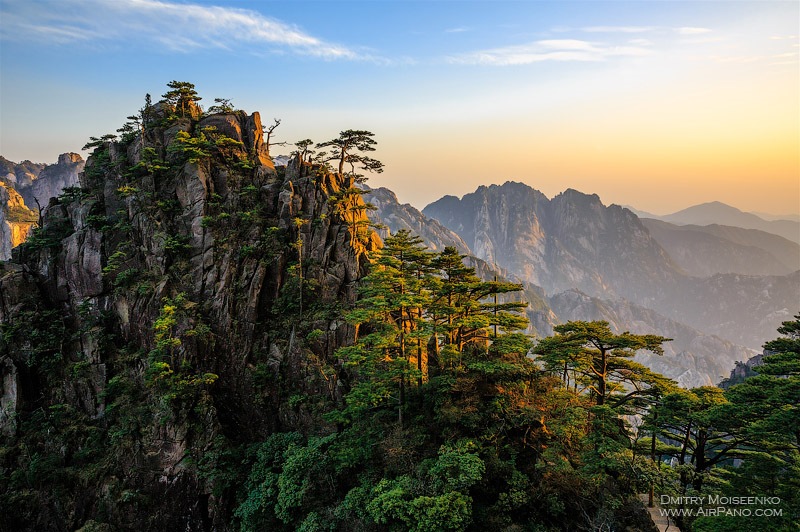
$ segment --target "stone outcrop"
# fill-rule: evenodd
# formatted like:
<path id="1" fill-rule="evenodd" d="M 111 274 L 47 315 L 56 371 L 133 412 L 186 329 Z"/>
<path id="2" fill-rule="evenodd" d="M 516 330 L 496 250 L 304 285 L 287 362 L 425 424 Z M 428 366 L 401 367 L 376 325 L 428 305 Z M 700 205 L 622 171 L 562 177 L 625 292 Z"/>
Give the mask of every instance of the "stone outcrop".
<path id="1" fill-rule="evenodd" d="M 0 179 L 0 260 L 9 260 L 11 256 L 11 250 L 26 240 L 38 220 L 38 215 L 26 207 L 24 200 L 7 181 Z"/>
<path id="2" fill-rule="evenodd" d="M 59 195 L 64 189 L 78 185 L 79 175 L 83 170 L 85 162 L 79 154 L 73 153 L 65 153 L 60 155 L 56 164 L 46 166 L 30 186 L 21 188 L 20 193 L 29 205 L 34 206 L 38 203 L 42 207 L 46 206 L 50 199 Z"/>
<path id="3" fill-rule="evenodd" d="M 354 339 L 354 328 L 341 320 L 339 308 L 355 301 L 358 283 L 368 269 L 368 253 L 381 246 L 379 235 L 366 230 L 361 195 L 342 195 L 343 179 L 294 159 L 276 170 L 264 145 L 259 115 L 239 112 L 192 118 L 166 118 L 164 108 L 146 121 L 144 137 L 99 145 L 87 162 L 77 190 L 49 202 L 37 240 L 23 245 L 0 274 L 0 320 L 5 336 L 0 345 L 0 432 L 30 446 L 42 445 L 31 430 L 19 432 L 19 424 L 38 410 L 67 409 L 72 425 L 117 434 L 118 441 L 100 444 L 91 467 L 105 472 L 91 479 L 91 488 L 68 493 L 42 488 L 28 494 L 35 522 L 37 530 L 77 529 L 96 518 L 117 527 L 195 530 L 226 529 L 234 493 L 201 475 L 196 464 L 219 437 L 234 441 L 257 441 L 278 430 L 302 430 L 325 423 L 288 400 L 285 389 L 337 402 L 348 382 L 333 352 Z M 64 459 L 88 453 L 84 439 L 70 439 L 56 427 L 48 437 L 62 447 Z M 120 403 L 138 405 L 135 438 L 131 433 Z M 186 150 L 186 132 L 194 140 L 208 127 L 200 155 Z M 175 320 L 162 330 L 167 315 Z M 80 164 L 71 157 L 64 165 Z"/>
<path id="4" fill-rule="evenodd" d="M 501 186 L 482 187 L 460 199 L 449 195 L 426 207 L 423 212 L 460 234 L 476 256 L 514 273 L 523 279 L 542 287 L 550 294 L 574 288 L 598 297 L 621 296 L 636 300 L 652 299 L 659 294 L 653 290 L 660 284 L 673 281 L 679 272 L 668 256 L 653 240 L 634 214 L 617 206 L 605 207 L 596 196 L 568 190 L 550 200 L 540 192 L 520 183 L 508 182 Z"/>
<path id="5" fill-rule="evenodd" d="M 47 165 L 39 163 L 34 163 L 28 160 L 23 161 L 19 163 L 15 163 L 0 155 L 0 177 L 11 183 L 12 186 L 22 188 L 30 186 L 33 181 L 38 177 L 41 172 Z"/>
<path id="6" fill-rule="evenodd" d="M 444 226 L 436 220 L 427 217 L 418 210 L 409 204 L 400 204 L 395 193 L 388 189 L 382 187 L 373 189 L 369 188 L 365 196 L 368 202 L 377 209 L 368 213 L 369 218 L 384 227 L 378 230 L 383 238 L 405 228 L 421 238 L 432 251 L 441 251 L 447 246 L 455 247 L 461 254 L 472 255 L 470 248 L 458 234 Z"/>

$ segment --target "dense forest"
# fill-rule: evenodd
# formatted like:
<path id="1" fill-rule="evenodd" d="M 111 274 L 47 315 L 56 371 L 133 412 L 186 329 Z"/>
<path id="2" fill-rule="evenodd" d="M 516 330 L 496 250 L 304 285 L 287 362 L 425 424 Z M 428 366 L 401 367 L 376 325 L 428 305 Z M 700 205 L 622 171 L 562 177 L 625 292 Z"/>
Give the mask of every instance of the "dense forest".
<path id="1" fill-rule="evenodd" d="M 638 351 L 661 354 L 666 337 L 613 332 L 605 322 L 567 322 L 549 338 L 526 337 L 525 303 L 513 298 L 520 285 L 480 279 L 454 247 L 432 253 L 417 236 L 402 230 L 381 242 L 367 218 L 362 172 L 381 172 L 372 132 L 348 129 L 329 141 L 300 140 L 287 166 L 274 166 L 269 155 L 280 120 L 269 127 L 220 98 L 204 113 L 191 83 L 171 82 L 162 102 L 146 104 L 115 134 L 89 140 L 91 154 L 79 187 L 68 189 L 47 207 L 42 225 L 0 270 L 0 368 L 4 372 L 0 427 L 0 530 L 420 530 L 654 530 L 640 493 L 674 512 L 673 521 L 683 530 L 799 530 L 800 521 L 800 314 L 779 329 L 755 375 L 731 387 L 685 389 L 633 360 Z"/>

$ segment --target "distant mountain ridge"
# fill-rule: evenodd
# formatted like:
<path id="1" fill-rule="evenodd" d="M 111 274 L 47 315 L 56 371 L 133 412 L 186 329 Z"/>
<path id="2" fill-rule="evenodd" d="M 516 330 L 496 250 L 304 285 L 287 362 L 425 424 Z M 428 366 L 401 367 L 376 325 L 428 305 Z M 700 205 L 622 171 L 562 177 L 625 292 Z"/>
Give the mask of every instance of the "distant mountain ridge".
<path id="1" fill-rule="evenodd" d="M 474 257 L 471 249 L 457 234 L 410 205 L 401 205 L 392 191 L 381 188 L 373 190 L 364 197 L 375 206 L 376 210 L 369 213 L 370 219 L 385 226 L 384 236 L 406 228 L 420 235 L 432 249 L 440 249 L 460 240 L 456 247 L 467 256 L 466 263 L 476 268 L 476 272 L 481 278 L 491 280 L 495 275 L 499 279 L 522 283 L 523 290 L 519 297 L 528 302 L 527 316 L 531 325 L 528 332 L 543 336 L 551 335 L 555 324 L 573 320 L 607 320 L 617 332 L 628 330 L 637 334 L 659 334 L 676 339 L 665 345 L 666 355 L 662 357 L 645 354 L 638 356 L 641 362 L 689 387 L 716 384 L 721 376 L 727 374 L 737 361 L 749 358 L 754 352 L 717 336 L 707 334 L 687 325 L 678 317 L 669 318 L 663 314 L 622 299 L 605 299 L 589 296 L 576 289 L 570 289 L 548 296 L 543 288 L 522 278 L 516 273 Z M 450 196 L 442 199 L 457 206 L 458 198 Z"/>
<path id="2" fill-rule="evenodd" d="M 756 229 L 781 236 L 793 242 L 800 244 L 800 221 L 779 219 L 775 220 L 767 220 L 755 214 L 742 211 L 734 207 L 718 201 L 713 201 L 689 207 L 680 211 L 667 215 L 660 216 L 642 211 L 633 210 L 639 216 L 645 218 L 651 218 L 672 223 L 678 225 L 695 225 L 704 226 L 713 224 L 737 227 L 748 229 Z"/>
<path id="3" fill-rule="evenodd" d="M 632 212 L 615 205 L 605 207 L 597 196 L 569 189 L 550 200 L 544 194 L 522 183 L 507 182 L 502 185 L 481 186 L 473 193 L 458 198 L 447 196 L 427 206 L 422 212 L 460 234 L 476 256 L 514 273 L 523 279 L 542 287 L 551 294 L 575 288 L 597 297 L 623 297 L 636 301 L 660 297 L 659 286 L 674 283 L 682 274 L 681 270 L 651 236 L 646 228 Z"/>
<path id="4" fill-rule="evenodd" d="M 426 207 L 423 212 L 459 234 L 478 257 L 495 264 L 528 282 L 543 287 L 548 295 L 574 289 L 599 300 L 626 300 L 701 331 L 755 349 L 772 336 L 782 320 L 789 319 L 800 301 L 800 273 L 765 276 L 710 272 L 711 276 L 693 277 L 673 259 L 640 219 L 630 210 L 614 205 L 604 206 L 598 196 L 568 190 L 552 199 L 522 183 L 508 182 L 502 185 L 483 186 L 461 198 L 446 196 Z M 718 233 L 736 233 L 745 243 L 749 237 L 721 228 Z"/>
<path id="5" fill-rule="evenodd" d="M 719 273 L 736 273 L 754 275 L 786 275 L 800 269 L 800 245 L 780 236 L 759 230 L 719 225 L 715 224 L 703 226 L 693 225 L 676 225 L 660 220 L 644 218 L 642 222 L 656 240 L 682 269 L 692 276 L 707 277 Z"/>
<path id="6" fill-rule="evenodd" d="M 79 173 L 83 170 L 85 163 L 80 155 L 75 153 L 65 153 L 60 155 L 57 163 L 48 165 L 26 161 L 15 163 L 0 155 L 0 184 L 3 189 L 0 193 L 0 260 L 8 260 L 11 256 L 11 249 L 23 242 L 31 232 L 38 219 L 37 201 L 42 209 L 46 207 L 51 197 L 58 196 L 64 188 L 77 185 Z"/>

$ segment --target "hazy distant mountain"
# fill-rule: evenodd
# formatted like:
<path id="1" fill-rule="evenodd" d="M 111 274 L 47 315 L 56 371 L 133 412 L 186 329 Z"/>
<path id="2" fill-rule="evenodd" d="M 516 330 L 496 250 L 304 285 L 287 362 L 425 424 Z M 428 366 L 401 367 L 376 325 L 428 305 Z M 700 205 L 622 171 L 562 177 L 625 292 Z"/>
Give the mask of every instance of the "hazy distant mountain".
<path id="1" fill-rule="evenodd" d="M 649 215 L 645 216 L 658 219 L 679 225 L 698 225 L 702 226 L 714 224 L 738 227 L 749 229 L 755 229 L 779 235 L 796 243 L 800 243 L 800 222 L 789 220 L 776 220 L 768 221 L 754 214 L 744 212 L 736 208 L 720 202 L 716 201 L 698 205 L 664 216 Z"/>
<path id="2" fill-rule="evenodd" d="M 708 278 L 688 278 L 666 294 L 657 304 L 651 307 L 672 318 L 692 326 L 709 334 L 715 334 L 735 343 L 755 349 L 760 349 L 764 342 L 775 337 L 775 332 L 782 322 L 789 320 L 800 310 L 800 271 L 784 276 L 762 276 L 731 274 L 718 274 Z"/>
<path id="3" fill-rule="evenodd" d="M 691 387 L 716 384 L 727 374 L 737 361 L 745 361 L 757 352 L 737 345 L 716 336 L 705 334 L 689 326 L 664 316 L 654 311 L 623 300 L 611 301 L 594 298 L 575 290 L 569 290 L 548 298 L 549 306 L 561 321 L 576 320 L 604 320 L 609 322 L 612 329 L 618 332 L 629 331 L 636 334 L 655 334 L 674 339 L 664 344 L 665 353 L 662 357 L 645 351 L 637 355 L 637 360 L 654 370 L 678 381 L 682 386 Z"/>
<path id="4" fill-rule="evenodd" d="M 700 226 L 696 225 L 677 225 L 654 219 L 642 219 L 642 222 L 656 240 L 682 269 L 692 276 L 706 277 L 719 273 L 736 273 L 756 275 L 785 275 L 800 269 L 800 245 L 780 236 L 759 230 L 717 225 Z"/>
<path id="5" fill-rule="evenodd" d="M 0 155 L 0 175 L 13 185 L 16 190 L 23 198 L 28 207 L 36 209 L 36 200 L 44 208 L 52 197 L 58 196 L 64 188 L 78 185 L 78 176 L 85 166 L 85 162 L 79 154 L 69 152 L 59 155 L 58 161 L 54 164 L 47 165 L 25 161 L 18 163 L 11 162 Z"/>
<path id="6" fill-rule="evenodd" d="M 423 212 L 459 234 L 478 257 L 498 265 L 525 280 L 542 287 L 550 294 L 576 288 L 588 294 L 604 298 L 620 296 L 636 301 L 645 301 L 658 298 L 661 286 L 673 284 L 682 274 L 679 268 L 651 236 L 646 228 L 632 212 L 617 206 L 604 207 L 597 195 L 589 195 L 570 189 L 550 200 L 543 194 L 522 183 L 508 182 L 503 185 L 482 186 L 460 199 L 446 196 L 426 207 Z"/>
<path id="7" fill-rule="evenodd" d="M 421 237 L 429 248 L 435 251 L 440 251 L 447 246 L 454 246 L 463 254 L 472 255 L 471 249 L 458 234 L 444 226 L 436 220 L 428 218 L 417 209 L 409 204 L 400 204 L 394 192 L 386 188 L 381 187 L 372 189 L 364 196 L 366 201 L 375 206 L 377 210 L 367 213 L 372 220 L 382 224 L 393 234 L 402 229 L 406 229 Z M 379 230 L 380 237 L 385 237 L 389 233 L 385 230 Z"/>
<path id="8" fill-rule="evenodd" d="M 800 222 L 800 214 L 789 214 L 777 215 L 769 213 L 757 212 L 751 212 L 754 214 L 765 220 L 769 221 L 778 220 L 787 220 L 791 221 Z"/>
<path id="9" fill-rule="evenodd" d="M 11 161 L 0 155 L 0 177 L 2 177 L 16 189 L 28 186 L 37 178 L 39 174 L 47 165 L 39 163 L 34 163 L 28 160 L 17 163 Z"/>
<path id="10" fill-rule="evenodd" d="M 551 199 L 522 183 L 507 183 L 503 185 L 483 186 L 461 198 L 446 196 L 425 208 L 423 212 L 459 234 L 478 257 L 495 264 L 526 281 L 542 287 L 551 295 L 575 288 L 592 297 L 608 300 L 625 299 L 681 323 L 690 323 L 694 329 L 752 348 L 759 348 L 764 341 L 772 338 L 781 321 L 789 319 L 800 303 L 800 272 L 786 276 L 715 275 L 706 278 L 692 277 L 674 261 L 638 217 L 629 210 L 615 205 L 605 207 L 597 196 L 569 190 Z M 713 229 L 699 237 L 730 238 L 727 242 L 714 241 L 729 249 L 742 250 L 754 236 L 728 229 Z M 751 260 L 755 252 L 750 250 L 747 255 Z M 791 258 L 791 250 L 784 253 Z"/>
<path id="11" fill-rule="evenodd" d="M 530 321 L 528 333 L 542 336 L 552 332 L 552 325 L 560 322 L 546 302 L 544 290 L 540 287 L 524 280 L 509 272 L 474 256 L 469 247 L 457 233 L 445 227 L 435 219 L 431 219 L 409 204 L 400 204 L 395 193 L 388 189 L 382 187 L 371 190 L 364 198 L 376 207 L 376 211 L 369 211 L 368 216 L 372 222 L 383 225 L 386 229 L 378 230 L 383 238 L 400 230 L 406 229 L 421 237 L 432 251 L 440 251 L 447 246 L 453 246 L 466 256 L 465 263 L 474 268 L 477 275 L 484 280 L 498 280 L 519 283 L 523 285 L 522 293 L 511 295 L 509 299 L 518 301 L 523 300 L 528 303 L 527 315 Z"/>
<path id="12" fill-rule="evenodd" d="M 474 268 L 479 277 L 489 280 L 495 278 L 521 283 L 524 291 L 509 296 L 514 299 L 527 301 L 529 305 L 526 314 L 531 323 L 528 332 L 541 337 L 551 335 L 555 324 L 573 320 L 608 320 L 613 329 L 619 331 L 627 330 L 640 334 L 658 334 L 676 339 L 665 345 L 665 357 L 642 353 L 638 359 L 649 367 L 666 375 L 688 387 L 714 384 L 734 366 L 735 362 L 749 358 L 754 352 L 715 336 L 708 335 L 654 311 L 624 300 L 607 300 L 591 297 L 576 290 L 565 291 L 548 298 L 543 289 L 511 272 L 473 256 L 467 256 L 466 263 Z M 472 254 L 468 246 L 458 235 L 435 220 L 429 218 L 410 205 L 401 205 L 392 191 L 379 187 L 365 197 L 378 208 L 369 214 L 373 221 L 384 224 L 394 233 L 401 229 L 407 229 L 422 236 L 434 250 L 455 244 L 463 253 Z"/>

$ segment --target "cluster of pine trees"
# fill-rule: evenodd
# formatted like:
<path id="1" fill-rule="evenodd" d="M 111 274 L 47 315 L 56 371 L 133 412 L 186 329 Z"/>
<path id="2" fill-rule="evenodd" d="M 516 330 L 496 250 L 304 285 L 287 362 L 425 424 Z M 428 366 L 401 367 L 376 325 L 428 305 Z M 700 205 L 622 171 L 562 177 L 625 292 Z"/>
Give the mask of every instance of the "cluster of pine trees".
<path id="1" fill-rule="evenodd" d="M 679 508 L 690 512 L 671 519 L 684 530 L 785 530 L 798 522 L 798 427 L 800 321 L 786 322 L 779 331 L 787 336 L 765 346 L 778 354 L 767 358 L 759 377 L 726 391 L 711 386 L 687 390 L 632 360 L 639 349 L 661 354 L 665 337 L 612 332 L 607 322 L 572 322 L 555 327 L 556 335 L 534 342 L 520 331 L 527 325 L 520 313 L 526 304 L 500 297 L 521 289 L 517 284 L 481 281 L 453 247 L 434 254 L 410 233 L 401 230 L 377 253 L 356 307 L 345 316 L 357 329 L 357 342 L 336 352 L 350 383 L 342 402 L 322 415 L 333 427 L 316 435 L 278 433 L 256 448 L 244 499 L 235 514 L 242 529 L 361 530 L 596 530 L 645 529 L 650 525 L 637 500 L 637 493 L 680 498 Z M 713 494 L 732 497 L 767 496 L 776 505 L 756 518 L 752 506 L 748 514 L 704 516 L 700 506 L 682 502 Z"/>

